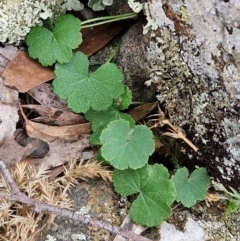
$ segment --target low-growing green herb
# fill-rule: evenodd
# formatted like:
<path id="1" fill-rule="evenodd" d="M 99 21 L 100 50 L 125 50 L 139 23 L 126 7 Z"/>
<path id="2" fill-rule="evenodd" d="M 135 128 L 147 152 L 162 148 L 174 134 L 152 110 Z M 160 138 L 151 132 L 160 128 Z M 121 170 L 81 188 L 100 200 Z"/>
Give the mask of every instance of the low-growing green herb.
<path id="1" fill-rule="evenodd" d="M 131 127 L 128 121 L 122 120 L 116 120 L 109 123 L 107 127 L 103 130 L 100 136 L 100 141 L 102 145 L 101 150 L 101 154 L 103 158 L 107 161 L 114 167 L 121 170 L 128 169 L 126 168 L 137 169 L 143 167 L 148 161 L 149 156 L 153 153 L 155 148 L 155 144 L 153 139 L 153 135 L 149 128 L 145 126 L 141 125 L 136 126 L 132 128 Z"/>
<path id="2" fill-rule="evenodd" d="M 86 112 L 85 117 L 87 120 L 92 122 L 92 127 L 93 133 L 90 138 L 91 143 L 95 145 L 101 145 L 100 136 L 103 130 L 107 127 L 109 123 L 115 120 L 119 120 L 121 119 L 129 122 L 131 128 L 133 128 L 135 124 L 134 120 L 128 114 L 120 112 L 116 106 L 111 106 L 109 109 L 101 111 L 96 111 L 90 110 Z"/>
<path id="3" fill-rule="evenodd" d="M 80 52 L 76 52 L 68 63 L 62 64 L 57 63 L 55 67 L 55 73 L 56 77 L 53 83 L 54 91 L 59 97 L 63 99 L 67 99 L 68 105 L 74 112 L 79 113 L 84 113 L 91 109 L 98 111 L 106 110 L 113 104 L 113 100 L 117 99 L 120 95 L 124 93 L 123 75 L 116 65 L 111 63 L 105 63 L 94 72 L 89 74 L 89 62 L 87 56 Z"/>
<path id="4" fill-rule="evenodd" d="M 206 196 L 209 184 L 210 184 L 210 179 L 205 168 L 199 168 L 193 171 L 189 177 L 189 172 L 187 168 L 186 169 L 185 167 L 178 170 L 171 180 L 172 180 L 176 188 L 177 195 L 176 196 L 176 201 L 178 201 L 182 203 L 185 207 L 190 207 L 194 205 L 199 200 L 203 200 Z"/>
<path id="5" fill-rule="evenodd" d="M 125 86 L 124 91 L 124 93 L 117 99 L 116 104 L 119 110 L 124 110 L 128 108 L 132 101 L 132 93 L 127 86 Z"/>
<path id="6" fill-rule="evenodd" d="M 52 65 L 57 61 L 60 63 L 65 63 L 71 60 L 72 54 L 72 49 L 77 48 L 82 41 L 82 35 L 80 31 L 81 27 L 81 23 L 80 20 L 69 14 L 65 14 L 60 16 L 56 19 L 55 25 L 52 31 L 42 26 L 36 26 L 32 28 L 26 39 L 26 43 L 28 46 L 28 51 L 31 58 L 37 59 L 44 66 L 48 66 Z"/>
<path id="7" fill-rule="evenodd" d="M 159 225 L 162 221 L 170 216 L 171 212 L 171 205 L 175 199 L 176 192 L 173 184 L 171 180 L 169 180 L 169 174 L 167 169 L 162 165 L 156 164 L 154 165 L 146 165 L 140 169 L 134 170 L 130 169 L 124 170 L 119 170 L 115 169 L 113 178 L 115 189 L 117 192 L 123 196 L 128 196 L 134 194 L 138 194 L 137 198 L 132 204 L 130 211 L 131 216 L 134 222 L 138 224 L 145 225 L 149 227 L 155 226 Z"/>
<path id="8" fill-rule="evenodd" d="M 89 62 L 87 56 L 80 52 L 72 53 L 72 49 L 76 48 L 82 42 L 80 28 L 87 27 L 126 18 L 135 17 L 135 12 L 118 16 L 101 17 L 97 19 L 92 19 L 81 22 L 71 15 L 61 15 L 53 25 L 52 30 L 39 26 L 33 27 L 26 39 L 30 56 L 38 60 L 43 66 L 55 64 L 55 73 L 56 77 L 53 82 L 54 92 L 61 98 L 67 100 L 68 105 L 75 113 L 85 113 L 85 118 L 92 123 L 93 134 L 90 139 L 92 144 L 101 145 L 97 156 L 105 163 L 115 168 L 113 180 L 116 191 L 123 196 L 134 194 L 138 196 L 130 209 L 130 214 L 135 222 L 149 227 L 158 225 L 171 214 L 171 205 L 174 200 L 181 202 L 184 206 L 189 207 L 195 204 L 197 200 L 204 200 L 210 180 L 205 169 L 201 167 L 190 174 L 186 168 L 180 168 L 170 180 L 168 171 L 162 164 L 148 165 L 148 159 L 155 149 L 155 144 L 151 130 L 144 125 L 136 125 L 133 119 L 127 114 L 121 111 L 128 108 L 132 100 L 132 94 L 128 87 L 123 84 L 123 74 L 117 66 L 110 62 L 116 51 L 105 64 L 101 66 L 94 72 L 89 72 Z M 234 189 L 229 207 L 229 213 L 233 210 L 239 210 L 239 194 Z"/>
<path id="9" fill-rule="evenodd" d="M 232 191 L 227 190 L 223 185 L 223 184 L 212 181 L 213 187 L 218 191 L 224 192 L 223 193 L 223 194 L 229 202 L 229 203 L 224 215 L 225 217 L 226 218 L 229 214 L 234 213 L 240 213 L 240 193 L 233 188 L 231 187 L 228 188 Z M 240 217 L 239 218 L 240 220 Z"/>

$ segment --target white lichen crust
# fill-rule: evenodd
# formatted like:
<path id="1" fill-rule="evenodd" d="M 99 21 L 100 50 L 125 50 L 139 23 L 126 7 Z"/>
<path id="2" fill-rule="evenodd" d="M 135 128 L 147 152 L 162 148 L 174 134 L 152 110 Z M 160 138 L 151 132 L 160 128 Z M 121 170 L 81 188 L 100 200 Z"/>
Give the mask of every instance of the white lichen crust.
<path id="1" fill-rule="evenodd" d="M 62 0 L 50 0 L 52 1 L 46 0 L 2 0 L 0 6 L 0 42 L 10 44 L 14 43 L 18 44 L 22 40 L 24 40 L 31 27 L 42 23 L 43 20 L 49 17 L 53 17 L 53 18 L 57 16 L 61 13 L 66 11 L 66 8 L 62 7 L 62 4 L 70 1 Z"/>

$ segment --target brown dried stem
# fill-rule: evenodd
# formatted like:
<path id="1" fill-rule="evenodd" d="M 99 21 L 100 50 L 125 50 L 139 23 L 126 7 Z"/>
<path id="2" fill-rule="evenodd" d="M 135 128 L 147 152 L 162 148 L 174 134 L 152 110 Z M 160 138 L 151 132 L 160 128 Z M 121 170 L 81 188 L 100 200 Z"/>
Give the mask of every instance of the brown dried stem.
<path id="1" fill-rule="evenodd" d="M 170 128 L 171 132 L 167 132 L 162 134 L 165 135 L 178 139 L 181 139 L 186 143 L 196 152 L 198 151 L 198 149 L 191 141 L 187 139 L 183 132 L 179 127 L 175 127 L 165 116 L 165 115 L 159 106 L 158 107 L 159 114 L 151 115 L 147 117 L 149 118 L 154 117 L 158 117 L 158 119 L 152 119 L 149 121 L 156 121 L 156 123 L 154 125 L 150 127 L 150 129 L 155 128 L 159 126 L 161 127 L 165 125 L 168 125 Z"/>
<path id="2" fill-rule="evenodd" d="M 123 237 L 137 241 L 152 241 L 149 239 L 138 235 L 131 231 L 113 225 L 109 223 L 89 218 L 66 209 L 62 209 L 49 204 L 33 200 L 26 195 L 21 192 L 18 187 L 16 183 L 13 179 L 11 174 L 9 170 L 6 166 L 0 155 L 0 169 L 12 192 L 11 195 L 4 194 L 0 194 L 1 199 L 9 200 L 19 202 L 29 205 L 34 211 L 38 213 L 43 212 L 51 213 L 60 216 L 74 220 L 85 224 L 94 226 L 100 229 L 104 229 L 112 233 L 120 235 Z"/>
<path id="3" fill-rule="evenodd" d="M 164 124 L 165 124 L 169 125 L 172 131 L 172 133 L 168 133 L 168 132 L 162 134 L 165 135 L 170 136 L 177 139 L 181 139 L 186 143 L 196 152 L 198 151 L 198 148 L 189 140 L 188 140 L 180 128 L 177 128 L 173 126 L 169 120 L 166 119 L 161 122 Z"/>

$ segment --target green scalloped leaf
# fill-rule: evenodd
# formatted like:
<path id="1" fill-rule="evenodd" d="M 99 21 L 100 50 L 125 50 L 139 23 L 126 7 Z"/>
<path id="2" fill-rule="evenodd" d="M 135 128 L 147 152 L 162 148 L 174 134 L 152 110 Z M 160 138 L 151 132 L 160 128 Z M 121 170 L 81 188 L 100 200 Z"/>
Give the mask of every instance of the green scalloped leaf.
<path id="1" fill-rule="evenodd" d="M 187 168 L 186 169 L 185 167 L 178 170 L 171 180 L 172 180 L 175 186 L 177 192 L 176 201 L 178 201 L 182 203 L 185 207 L 192 207 L 196 202 L 200 200 L 204 200 L 207 194 L 208 187 L 210 182 L 210 179 L 205 168 L 199 168 L 193 171 L 189 177 L 189 172 Z"/>
<path id="2" fill-rule="evenodd" d="M 123 110 L 127 109 L 132 102 L 132 93 L 128 87 L 126 86 L 125 85 L 124 92 L 118 99 L 116 105 L 117 106 L 119 110 Z"/>
<path id="3" fill-rule="evenodd" d="M 100 136 L 102 132 L 102 130 L 106 128 L 110 122 L 115 121 L 113 120 L 118 120 L 122 119 L 127 121 L 129 122 L 131 127 L 134 127 L 135 122 L 134 121 L 129 115 L 125 113 L 121 113 L 119 110 L 114 107 L 111 107 L 107 110 L 101 111 L 97 111 L 89 110 L 89 111 L 85 113 L 85 117 L 87 120 L 92 122 L 92 127 L 93 133 L 90 138 L 91 145 L 92 144 L 97 145 L 101 145 Z"/>
<path id="4" fill-rule="evenodd" d="M 155 144 L 153 139 L 153 135 L 149 128 L 143 125 L 139 125 L 132 128 L 131 127 L 129 122 L 124 120 L 117 120 L 111 122 L 102 132 L 100 136 L 100 140 L 102 144 L 101 151 L 103 158 L 116 168 L 121 170 L 129 168 L 135 169 L 143 167 L 148 161 L 149 156 L 153 153 L 155 148 Z"/>
<path id="5" fill-rule="evenodd" d="M 130 213 L 132 218 L 135 223 L 143 225 L 150 227 L 159 225 L 162 221 L 169 217 L 171 213 L 171 205 L 175 199 L 176 193 L 175 188 L 171 180 L 169 180 L 169 174 L 167 169 L 162 165 L 156 164 L 152 166 L 148 165 L 136 170 L 129 169 L 125 170 L 119 170 L 115 169 L 113 178 L 115 189 L 121 196 L 126 196 L 134 194 L 138 194 L 137 199 L 133 203 L 130 209 Z"/>
<path id="6" fill-rule="evenodd" d="M 113 101 L 119 97 L 124 91 L 123 77 L 122 73 L 115 64 L 109 63 L 108 62 L 99 67 L 96 71 L 90 74 L 88 69 L 89 67 L 89 62 L 87 56 L 80 52 L 76 52 L 68 63 L 62 64 L 56 64 L 55 69 L 55 73 L 56 77 L 53 83 L 54 91 L 59 97 L 63 99 L 67 99 L 68 105 L 74 112 L 79 113 L 85 113 L 91 109 L 98 111 L 106 110 L 112 105 Z"/>
<path id="7" fill-rule="evenodd" d="M 60 15 L 56 20 L 54 28 L 52 33 L 49 29 L 42 26 L 36 26 L 32 28 L 26 38 L 26 43 L 28 46 L 28 50 L 29 54 L 33 59 L 37 59 L 44 66 L 48 66 L 52 65 L 57 61 L 60 63 L 66 63 L 71 59 L 72 55 L 72 49 L 77 48 L 82 41 L 82 36 L 80 32 L 81 24 L 80 20 L 69 14 Z"/>

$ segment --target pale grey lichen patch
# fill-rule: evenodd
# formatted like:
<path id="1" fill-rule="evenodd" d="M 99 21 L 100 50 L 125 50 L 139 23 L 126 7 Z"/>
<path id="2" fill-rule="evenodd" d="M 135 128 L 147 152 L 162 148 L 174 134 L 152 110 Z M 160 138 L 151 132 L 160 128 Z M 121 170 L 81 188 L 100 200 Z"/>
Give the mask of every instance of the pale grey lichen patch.
<path id="1" fill-rule="evenodd" d="M 84 9 L 84 5 L 78 0 L 66 0 L 65 3 L 62 4 L 61 7 L 63 9 L 69 10 L 80 11 Z"/>
<path id="2" fill-rule="evenodd" d="M 46 0 L 20 0 L 16 1 L 8 0 L 3 0 L 0 6 L 0 42 L 10 44 L 14 43 L 18 43 L 22 40 L 24 40 L 31 27 L 42 24 L 42 20 L 46 19 L 49 17 L 56 17 L 61 13 L 66 11 L 66 8 L 62 7 L 62 4 L 67 1 L 63 0 L 54 0 L 50 1 Z"/>
<path id="3" fill-rule="evenodd" d="M 181 16 L 181 20 L 187 24 L 191 24 L 191 21 L 189 16 L 187 12 L 187 10 L 185 6 L 181 6 L 180 8 Z"/>
<path id="4" fill-rule="evenodd" d="M 140 12 L 143 8 L 143 4 L 140 3 L 135 1 L 136 0 L 128 0 L 128 4 L 131 9 L 135 12 L 137 13 Z"/>
<path id="5" fill-rule="evenodd" d="M 225 142 L 229 144 L 229 145 L 228 149 L 231 153 L 234 159 L 231 160 L 232 165 L 237 165 L 238 168 L 240 166 L 239 162 L 238 164 L 234 164 L 236 163 L 235 159 L 236 160 L 240 162 L 240 147 L 239 149 L 240 141 L 240 134 L 239 134 L 235 136 L 231 138 L 230 138 Z"/>
<path id="6" fill-rule="evenodd" d="M 191 22 L 194 35 L 196 36 L 196 40 L 188 39 L 184 37 L 180 40 L 183 43 L 184 51 L 183 57 L 193 73 L 198 75 L 203 74 L 212 79 L 219 77 L 223 77 L 226 88 L 233 88 L 228 93 L 235 95 L 235 92 L 240 93 L 240 87 L 232 84 L 232 80 L 239 82 L 240 71 L 239 67 L 240 59 L 240 43 L 238 40 L 240 37 L 240 32 L 239 28 L 240 24 L 240 13 L 239 2 L 238 0 L 224 1 L 210 0 L 202 2 L 191 0 L 185 1 L 187 10 L 193 21 Z M 199 53 L 196 56 L 193 52 L 194 49 L 200 49 Z M 170 3 L 175 1 L 171 0 Z"/>
<path id="7" fill-rule="evenodd" d="M 148 84 L 155 83 L 160 93 L 157 97 L 161 103 L 165 103 L 167 109 L 172 120 L 175 125 L 182 126 L 187 123 L 190 117 L 190 102 L 182 97 L 179 93 L 184 90 L 189 93 L 185 94 L 190 94 L 190 90 L 187 85 L 191 80 L 192 77 L 189 71 L 188 67 L 181 58 L 180 53 L 180 49 L 177 43 L 177 37 L 170 31 L 164 26 L 159 33 L 161 34 L 156 34 L 155 42 L 151 40 L 147 49 L 146 55 L 152 71 L 151 76 L 150 74 L 151 79 L 146 83 Z M 183 111 L 181 115 L 176 115 L 176 102 L 184 106 Z M 197 110 L 197 112 L 201 109 Z"/>
<path id="8" fill-rule="evenodd" d="M 151 12 L 151 15 L 154 20 L 158 26 L 158 27 L 167 26 L 172 30 L 174 29 L 174 25 L 173 21 L 168 18 L 165 13 L 163 9 L 163 2 L 161 1 L 156 0 L 152 0 L 152 3 L 146 7 L 149 7 L 149 11 Z"/>
<path id="9" fill-rule="evenodd" d="M 156 22 L 151 16 L 149 9 L 149 3 L 146 3 L 142 6 L 144 6 L 143 11 L 144 9 L 144 13 L 146 17 L 147 23 L 143 28 L 143 34 L 147 34 L 150 30 L 155 30 L 159 27 L 158 26 Z"/>
<path id="10" fill-rule="evenodd" d="M 79 211 L 76 211 L 76 213 L 86 217 L 90 217 L 90 214 L 89 214 L 86 206 L 82 206 L 84 207 L 81 207 Z"/>
<path id="11" fill-rule="evenodd" d="M 94 11 L 105 10 L 103 9 L 107 6 L 109 6 L 113 4 L 113 0 L 89 0 L 88 2 L 88 6 L 92 8 Z"/>
<path id="12" fill-rule="evenodd" d="M 74 241 L 86 241 L 87 240 L 85 235 L 82 233 L 75 233 L 71 235 L 71 239 Z"/>
<path id="13" fill-rule="evenodd" d="M 48 238 L 44 241 L 56 241 L 56 238 L 48 234 L 47 237 Z"/>
<path id="14" fill-rule="evenodd" d="M 238 239 L 238 235 L 239 235 L 238 231 L 232 232 L 232 230 L 226 225 L 227 224 L 216 219 L 216 217 L 212 217 L 212 220 L 204 221 L 206 220 L 199 220 L 198 223 L 200 226 L 206 230 L 204 240 L 210 240 L 229 241 L 237 241 Z M 238 221 L 237 222 L 237 218 L 236 218 L 232 220 L 233 224 L 231 226 L 237 225 Z M 232 218 L 228 218 L 228 222 L 230 222 Z"/>

